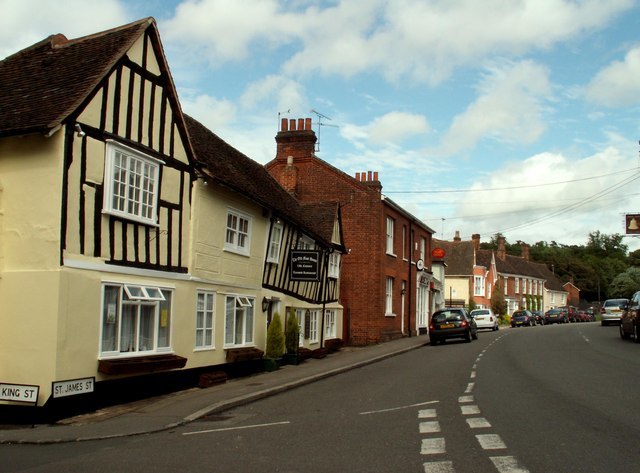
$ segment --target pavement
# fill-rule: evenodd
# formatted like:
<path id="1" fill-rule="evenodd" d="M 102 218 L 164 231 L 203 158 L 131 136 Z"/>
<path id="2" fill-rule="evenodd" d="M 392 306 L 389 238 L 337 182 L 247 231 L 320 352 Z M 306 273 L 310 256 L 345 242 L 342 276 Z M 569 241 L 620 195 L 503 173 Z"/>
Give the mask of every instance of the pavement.
<path id="1" fill-rule="evenodd" d="M 265 372 L 242 378 L 231 379 L 225 383 L 205 388 L 194 388 L 166 395 L 106 408 L 90 413 L 61 420 L 53 424 L 43 424 L 24 426 L 0 426 L 0 444 L 47 444 L 99 440 L 147 434 L 168 430 L 187 424 L 203 417 L 217 413 L 360 367 L 418 348 L 428 344 L 428 335 L 419 335 L 363 347 L 345 347 L 321 359 L 309 359 L 298 365 L 286 365 L 273 372 Z"/>

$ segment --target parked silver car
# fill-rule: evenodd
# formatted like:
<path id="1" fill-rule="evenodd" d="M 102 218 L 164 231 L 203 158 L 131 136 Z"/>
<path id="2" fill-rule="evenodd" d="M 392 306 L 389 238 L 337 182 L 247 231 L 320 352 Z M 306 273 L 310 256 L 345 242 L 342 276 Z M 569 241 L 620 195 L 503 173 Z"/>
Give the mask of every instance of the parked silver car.
<path id="1" fill-rule="evenodd" d="M 480 329 L 490 329 L 494 331 L 499 329 L 498 323 L 498 319 L 493 312 L 492 309 L 475 309 L 470 312 L 470 316 L 475 320 L 477 328 Z"/>
<path id="2" fill-rule="evenodd" d="M 608 325 L 612 323 L 619 324 L 622 313 L 624 307 L 628 305 L 629 300 L 625 298 L 620 298 L 618 299 L 609 299 L 604 302 L 602 306 L 601 313 L 601 325 L 603 326 Z"/>

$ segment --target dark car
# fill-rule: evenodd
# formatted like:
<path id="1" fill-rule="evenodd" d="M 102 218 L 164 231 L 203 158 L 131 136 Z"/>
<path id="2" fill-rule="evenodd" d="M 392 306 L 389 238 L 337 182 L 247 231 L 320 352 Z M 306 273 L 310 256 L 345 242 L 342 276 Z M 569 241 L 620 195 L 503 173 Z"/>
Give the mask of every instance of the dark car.
<path id="1" fill-rule="evenodd" d="M 559 308 L 555 308 L 547 311 L 544 316 L 545 318 L 545 324 L 552 324 L 556 323 L 557 324 L 569 322 L 565 311 Z"/>
<path id="2" fill-rule="evenodd" d="M 532 313 L 535 318 L 536 323 L 540 325 L 544 325 L 545 323 L 544 315 L 542 311 L 532 311 Z"/>
<path id="3" fill-rule="evenodd" d="M 528 310 L 524 309 L 522 310 L 518 310 L 513 313 L 511 319 L 511 327 L 526 326 L 536 326 L 535 316 Z"/>
<path id="4" fill-rule="evenodd" d="M 626 339 L 632 337 L 636 343 L 640 343 L 640 290 L 633 295 L 628 304 L 622 306 L 622 313 L 620 317 L 620 324 L 619 329 L 621 338 Z"/>
<path id="5" fill-rule="evenodd" d="M 477 327 L 475 322 L 465 309 L 461 308 L 447 308 L 436 311 L 432 316 L 429 329 L 430 345 L 435 345 L 439 342 L 443 342 L 447 339 L 454 338 L 462 338 L 468 342 L 477 339 Z"/>

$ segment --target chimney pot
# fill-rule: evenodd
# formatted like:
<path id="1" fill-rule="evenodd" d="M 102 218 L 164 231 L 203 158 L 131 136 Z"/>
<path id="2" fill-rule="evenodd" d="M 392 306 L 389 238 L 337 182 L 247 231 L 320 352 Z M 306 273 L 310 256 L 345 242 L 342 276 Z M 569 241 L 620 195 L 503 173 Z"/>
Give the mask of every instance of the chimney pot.
<path id="1" fill-rule="evenodd" d="M 290 119 L 289 122 L 290 122 L 289 127 L 290 131 L 296 131 L 296 120 L 294 119 Z"/>
<path id="2" fill-rule="evenodd" d="M 355 177 L 356 181 L 360 181 L 361 180 L 360 176 L 360 172 L 356 172 Z"/>
<path id="3" fill-rule="evenodd" d="M 303 131 L 305 128 L 305 120 L 303 118 L 299 118 L 298 121 L 298 129 L 299 131 Z"/>
<path id="4" fill-rule="evenodd" d="M 374 181 L 379 181 L 378 174 L 378 172 L 377 171 L 373 173 L 373 177 Z"/>
<path id="5" fill-rule="evenodd" d="M 305 121 L 305 130 L 312 130 L 312 119 L 310 118 L 306 118 Z"/>
<path id="6" fill-rule="evenodd" d="M 284 132 L 288 131 L 288 119 L 284 118 L 282 118 L 281 121 L 281 131 L 285 131 Z"/>

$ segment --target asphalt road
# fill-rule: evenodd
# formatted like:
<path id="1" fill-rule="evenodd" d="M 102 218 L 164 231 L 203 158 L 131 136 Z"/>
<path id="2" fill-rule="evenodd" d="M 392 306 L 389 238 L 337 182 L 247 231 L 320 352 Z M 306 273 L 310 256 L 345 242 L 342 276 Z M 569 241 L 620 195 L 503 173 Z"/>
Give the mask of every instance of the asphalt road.
<path id="1" fill-rule="evenodd" d="M 595 323 L 510 329 L 480 333 L 479 340 L 469 343 L 453 341 L 433 347 L 429 346 L 210 417 L 169 432 L 131 438 L 60 445 L 0 445 L 0 472 L 239 472 L 414 472 L 437 473 L 468 472 L 534 473 L 633 472 L 640 457 L 640 420 L 634 397 L 640 394 L 636 373 L 640 367 L 640 345 L 620 340 L 616 327 L 603 327 Z"/>

